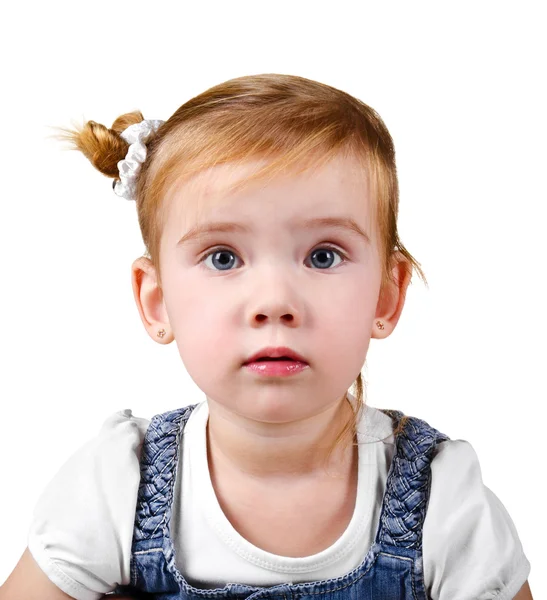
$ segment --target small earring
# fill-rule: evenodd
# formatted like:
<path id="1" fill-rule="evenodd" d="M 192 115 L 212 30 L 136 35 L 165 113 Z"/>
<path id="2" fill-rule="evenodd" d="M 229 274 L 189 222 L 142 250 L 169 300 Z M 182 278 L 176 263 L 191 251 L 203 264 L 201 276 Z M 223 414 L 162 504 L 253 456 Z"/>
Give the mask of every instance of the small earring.
<path id="1" fill-rule="evenodd" d="M 384 329 L 384 325 L 382 321 L 378 320 L 377 322 L 376 320 L 376 324 L 379 329 L 382 330 Z"/>
<path id="2" fill-rule="evenodd" d="M 157 335 L 158 337 L 163 338 L 166 333 L 165 329 L 160 329 L 159 331 L 158 329 Z"/>

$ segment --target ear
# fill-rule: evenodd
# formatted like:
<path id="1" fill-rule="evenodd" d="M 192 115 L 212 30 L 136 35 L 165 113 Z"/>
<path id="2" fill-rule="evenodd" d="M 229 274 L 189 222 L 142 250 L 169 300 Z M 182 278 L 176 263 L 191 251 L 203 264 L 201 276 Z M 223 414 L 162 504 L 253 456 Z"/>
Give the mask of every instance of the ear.
<path id="1" fill-rule="evenodd" d="M 173 341 L 174 337 L 171 330 L 167 313 L 163 299 L 163 293 L 158 284 L 156 271 L 151 261 L 145 257 L 141 257 L 132 263 L 132 284 L 135 301 L 142 321 L 145 328 L 152 339 L 157 342 L 163 344 L 167 344 Z M 166 331 L 162 338 L 157 335 L 161 329 Z"/>
<path id="2" fill-rule="evenodd" d="M 405 302 L 406 292 L 412 276 L 412 266 L 406 257 L 399 252 L 393 254 L 392 262 L 393 266 L 391 272 L 393 281 L 384 286 L 380 293 L 375 318 L 373 324 L 371 337 L 379 339 L 385 338 L 389 336 L 395 328 L 400 317 Z M 384 329 L 379 329 L 375 324 L 380 319 L 384 325 Z"/>

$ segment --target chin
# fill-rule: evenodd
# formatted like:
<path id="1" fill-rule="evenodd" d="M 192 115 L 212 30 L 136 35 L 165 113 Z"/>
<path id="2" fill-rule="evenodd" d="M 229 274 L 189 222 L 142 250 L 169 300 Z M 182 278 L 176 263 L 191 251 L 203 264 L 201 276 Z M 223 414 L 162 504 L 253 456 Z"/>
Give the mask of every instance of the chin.
<path id="1" fill-rule="evenodd" d="M 275 424 L 284 424 L 302 420 L 313 416 L 321 412 L 314 402 L 307 400 L 305 395 L 301 393 L 291 393 L 286 390 L 282 391 L 268 390 L 267 393 L 259 393 L 254 397 L 243 403 L 239 403 L 234 409 L 243 417 L 264 423 Z"/>

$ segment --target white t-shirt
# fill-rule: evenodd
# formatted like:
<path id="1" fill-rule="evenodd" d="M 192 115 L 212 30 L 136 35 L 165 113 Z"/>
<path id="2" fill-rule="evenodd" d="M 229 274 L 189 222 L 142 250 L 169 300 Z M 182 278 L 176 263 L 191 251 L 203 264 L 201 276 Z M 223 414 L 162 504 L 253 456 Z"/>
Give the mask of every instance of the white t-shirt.
<path id="1" fill-rule="evenodd" d="M 171 535 L 175 546 L 177 567 L 191 585 L 201 588 L 222 587 L 227 581 L 267 586 L 289 581 L 295 583 L 342 576 L 361 563 L 375 539 L 387 476 L 394 451 L 391 418 L 372 406 L 365 406 L 358 427 L 358 489 L 354 514 L 346 530 L 336 542 L 318 554 L 300 558 L 278 556 L 258 548 L 239 535 L 224 515 L 218 503 L 209 477 L 206 448 L 207 403 L 202 401 L 191 414 L 181 440 L 182 459 L 178 462 L 171 523 Z M 119 585 L 130 584 L 130 558 L 138 488 L 140 479 L 139 460 L 143 439 L 150 420 L 136 417 L 128 409 L 111 415 L 104 423 L 98 435 L 73 454 L 48 485 L 37 502 L 28 536 L 28 549 L 49 579 L 67 594 L 79 600 L 96 600 Z M 529 575 L 530 564 L 525 555 L 513 522 L 499 499 L 483 484 L 479 462 L 471 445 L 463 440 L 451 440 L 441 443 L 431 463 L 431 485 L 430 498 L 423 529 L 423 565 L 426 590 L 432 600 L 512 600 Z"/>

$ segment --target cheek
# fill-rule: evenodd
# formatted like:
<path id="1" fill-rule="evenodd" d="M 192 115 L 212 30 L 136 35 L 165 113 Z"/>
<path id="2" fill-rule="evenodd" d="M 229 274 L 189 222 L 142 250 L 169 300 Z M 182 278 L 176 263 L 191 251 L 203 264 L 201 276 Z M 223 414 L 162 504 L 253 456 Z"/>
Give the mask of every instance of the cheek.
<path id="1" fill-rule="evenodd" d="M 314 309 L 324 318 L 332 322 L 333 326 L 340 327 L 347 333 L 351 333 L 352 329 L 360 330 L 368 325 L 370 321 L 374 316 L 378 299 L 378 291 L 379 285 L 375 278 L 366 274 L 334 281 L 326 297 L 324 293 L 316 296 L 320 302 L 320 306 L 316 304 Z"/>
<path id="2" fill-rule="evenodd" d="M 224 349 L 236 346 L 232 333 L 226 323 L 229 318 L 227 314 L 226 303 L 220 295 L 209 295 L 202 293 L 178 296 L 173 308 L 169 312 L 179 352 L 183 361 L 187 367 L 194 364 L 199 370 L 199 365 L 207 364 L 206 359 L 217 353 L 215 349 Z"/>
<path id="3" fill-rule="evenodd" d="M 378 283 L 370 278 L 363 277 L 343 282 L 339 285 L 333 285 L 328 297 L 321 301 L 321 306 L 315 306 L 314 312 L 321 321 L 321 325 L 316 330 L 321 339 L 317 341 L 331 356 L 332 361 L 338 357 L 347 360 L 350 355 L 363 355 L 367 351 L 370 340 L 371 330 L 371 324 L 375 316 L 378 297 Z"/>

